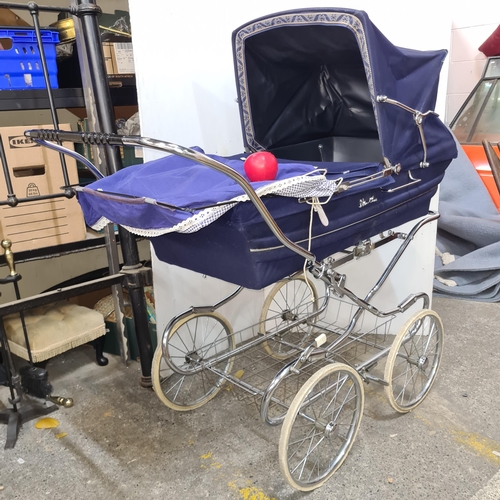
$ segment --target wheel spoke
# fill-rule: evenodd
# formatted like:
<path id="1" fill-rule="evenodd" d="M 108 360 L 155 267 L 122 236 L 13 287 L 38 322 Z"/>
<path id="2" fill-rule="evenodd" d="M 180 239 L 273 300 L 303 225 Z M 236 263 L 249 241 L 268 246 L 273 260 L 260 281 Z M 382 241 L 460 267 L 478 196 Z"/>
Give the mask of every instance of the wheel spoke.
<path id="1" fill-rule="evenodd" d="M 402 403 L 404 400 L 404 394 L 409 384 L 412 380 L 414 377 L 416 372 L 413 372 L 411 365 L 408 365 L 408 367 L 405 373 L 406 375 L 404 384 L 400 393 Z M 412 374 L 408 380 L 408 372 L 412 373 Z M 399 399 L 399 395 L 396 399 L 397 400 Z"/>
<path id="2" fill-rule="evenodd" d="M 428 350 L 428 347 L 431 340 L 434 337 L 435 325 L 433 322 L 431 330 L 427 336 L 428 338 L 424 349 L 423 350 L 423 354 L 425 355 Z"/>
<path id="3" fill-rule="evenodd" d="M 333 399 L 324 410 L 323 414 L 326 414 L 326 412 L 329 408 L 332 402 L 334 402 L 334 409 L 337 398 L 337 396 L 346 383 L 349 377 L 345 376 L 344 376 L 342 383 L 337 389 L 335 392 L 334 398 Z M 346 399 L 350 393 L 354 386 L 352 386 L 344 399 L 339 408 L 340 412 L 345 403 Z M 338 375 L 337 386 L 340 382 L 340 372 Z"/>
<path id="4" fill-rule="evenodd" d="M 179 340 L 184 346 L 185 347 L 185 351 L 183 353 L 184 355 L 191 351 L 190 350 L 185 343 L 182 336 L 177 333 L 175 334 L 175 338 Z M 169 345 L 170 348 L 173 347 L 177 349 L 181 352 L 182 352 L 182 350 L 176 346 L 172 344 Z M 173 334 L 172 337 L 174 336 Z"/>
<path id="5" fill-rule="evenodd" d="M 172 391 L 176 391 L 174 393 L 173 400 L 176 401 L 180 390 L 184 381 L 185 377 L 186 376 L 181 376 L 177 383 L 176 383 L 166 392 L 169 393 Z"/>
<path id="6" fill-rule="evenodd" d="M 186 324 L 186 327 L 189 334 L 189 336 L 191 339 L 191 341 L 193 348 L 196 346 L 196 343 L 192 333 L 191 328 L 189 324 Z M 196 318 L 195 321 L 195 333 L 198 329 L 198 318 Z M 179 336 L 181 339 L 182 341 L 182 337 L 180 334 Z M 196 332 L 195 335 L 196 337 Z"/>
<path id="7" fill-rule="evenodd" d="M 319 459 L 317 460 L 316 460 L 312 468 L 311 469 L 311 473 L 309 474 L 308 481 L 311 481 L 311 479 L 313 475 L 316 468 L 318 469 L 317 475 L 315 476 L 319 477 L 320 473 Z"/>
<path id="8" fill-rule="evenodd" d="M 308 458 L 317 448 L 325 438 L 322 436 L 316 444 L 311 448 L 313 441 L 313 440 L 314 435 L 310 440 L 309 446 L 305 456 L 297 465 L 293 470 L 291 470 L 292 474 L 296 471 L 298 467 L 302 464 L 301 473 L 299 474 L 299 478 L 301 477 L 303 469 L 306 463 Z"/>
<path id="9" fill-rule="evenodd" d="M 293 458 L 293 457 L 300 447 L 304 442 L 310 439 L 313 439 L 314 437 L 322 434 L 322 432 L 317 430 L 311 423 L 308 423 L 308 427 L 312 427 L 311 428 L 310 434 L 303 438 L 297 439 L 296 441 L 290 442 L 289 441 L 289 446 L 292 447 L 298 444 L 296 452 L 292 453 L 289 458 Z"/>

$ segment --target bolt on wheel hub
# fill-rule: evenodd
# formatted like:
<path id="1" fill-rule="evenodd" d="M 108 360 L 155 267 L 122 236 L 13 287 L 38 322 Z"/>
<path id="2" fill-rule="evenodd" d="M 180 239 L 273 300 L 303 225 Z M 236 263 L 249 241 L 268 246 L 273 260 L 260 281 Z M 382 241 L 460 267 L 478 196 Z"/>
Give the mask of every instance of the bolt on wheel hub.
<path id="1" fill-rule="evenodd" d="M 429 360 L 427 356 L 421 356 L 418 361 L 418 366 L 421 370 L 425 370 L 427 367 L 429 363 Z"/>
<path id="2" fill-rule="evenodd" d="M 331 421 L 325 426 L 324 433 L 325 437 L 329 438 L 333 437 L 337 434 L 338 426 L 335 422 Z"/>
<path id="3" fill-rule="evenodd" d="M 192 364 L 197 363 L 201 361 L 201 359 L 197 352 L 198 351 L 193 351 L 185 355 L 185 360 L 187 364 Z"/>
<path id="4" fill-rule="evenodd" d="M 283 311 L 282 315 L 282 319 L 288 321 L 294 321 L 298 319 L 298 316 L 291 311 L 289 310 L 285 310 L 287 311 Z"/>

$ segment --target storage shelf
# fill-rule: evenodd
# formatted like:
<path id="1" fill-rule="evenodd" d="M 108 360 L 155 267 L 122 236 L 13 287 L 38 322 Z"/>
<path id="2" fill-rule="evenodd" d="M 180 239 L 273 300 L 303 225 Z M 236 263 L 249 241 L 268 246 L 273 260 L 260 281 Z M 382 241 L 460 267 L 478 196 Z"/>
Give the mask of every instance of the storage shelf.
<path id="1" fill-rule="evenodd" d="M 86 240 L 84 240 L 31 250 L 21 251 L 15 253 L 15 260 L 16 264 L 32 261 L 36 261 L 44 259 L 49 259 L 69 254 L 80 252 L 85 252 L 89 250 L 100 248 L 104 248 L 106 244 L 105 238 L 103 234 L 99 234 L 92 232 L 88 232 Z M 7 265 L 3 253 L 0 257 L 0 267 Z M 137 236 L 135 236 L 136 242 L 145 238 Z M 120 241 L 119 234 L 115 235 L 118 245 Z"/>
<path id="2" fill-rule="evenodd" d="M 36 110 L 49 108 L 49 102 L 46 89 L 42 89 L 26 90 L 20 89 L 18 90 L 0 90 L 0 111 Z M 85 108 L 85 103 L 83 89 L 79 88 L 61 88 L 52 90 L 56 108 Z M 114 106 L 128 106 L 137 105 L 137 95 L 135 87 L 124 87 L 116 88 L 110 87 L 110 91 L 112 102 Z"/>

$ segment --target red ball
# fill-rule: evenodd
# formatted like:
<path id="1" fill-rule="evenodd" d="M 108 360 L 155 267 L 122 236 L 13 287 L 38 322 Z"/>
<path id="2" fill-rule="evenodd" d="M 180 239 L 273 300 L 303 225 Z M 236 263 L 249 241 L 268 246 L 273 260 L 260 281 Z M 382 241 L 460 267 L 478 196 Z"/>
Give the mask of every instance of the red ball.
<path id="1" fill-rule="evenodd" d="M 278 163 L 275 156 L 271 153 L 267 152 L 256 152 L 248 156 L 244 163 L 244 169 L 246 174 L 250 181 L 255 182 L 275 179 L 278 172 Z"/>

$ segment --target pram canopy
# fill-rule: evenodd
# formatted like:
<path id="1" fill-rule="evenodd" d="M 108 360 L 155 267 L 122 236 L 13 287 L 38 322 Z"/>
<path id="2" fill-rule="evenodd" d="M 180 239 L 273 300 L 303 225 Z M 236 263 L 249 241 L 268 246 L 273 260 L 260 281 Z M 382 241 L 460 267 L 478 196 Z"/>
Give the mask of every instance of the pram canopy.
<path id="1" fill-rule="evenodd" d="M 448 129 L 432 111 L 435 105 L 439 74 L 446 51 L 423 52 L 395 47 L 375 27 L 364 12 L 345 9 L 310 9 L 271 15 L 245 24 L 233 33 L 234 60 L 244 140 L 247 152 L 269 149 L 279 158 L 279 173 L 276 182 L 253 185 L 269 211 L 287 237 L 296 244 L 307 247 L 320 259 L 386 230 L 425 214 L 447 166 L 456 155 L 456 145 Z M 118 223 L 137 233 L 150 236 L 157 255 L 161 260 L 251 288 L 262 288 L 302 268 L 303 258 L 281 244 L 233 179 L 222 180 L 222 173 L 183 158 L 167 157 L 140 166 L 130 167 L 85 187 L 78 194 L 87 222 L 98 225 L 108 221 Z M 303 199 L 323 196 L 327 225 L 323 224 L 316 215 L 309 235 L 311 208 Z M 242 154 L 230 159 L 216 158 L 243 174 Z"/>
<path id="2" fill-rule="evenodd" d="M 233 52 L 245 145 L 252 151 L 264 149 L 277 152 L 277 156 L 303 160 L 356 161 L 379 161 L 385 156 L 392 165 L 399 164 L 405 169 L 417 168 L 422 158 L 422 145 L 417 128 L 404 109 L 378 100 L 378 96 L 385 96 L 424 113 L 435 108 L 440 69 L 448 51 L 419 51 L 395 46 L 374 26 L 365 12 L 359 10 L 318 8 L 277 13 L 247 23 L 233 32 Z M 440 163 L 456 156 L 456 149 L 449 132 L 436 115 L 431 114 L 423 120 L 429 163 Z M 318 147 L 322 144 L 323 158 Z"/>

